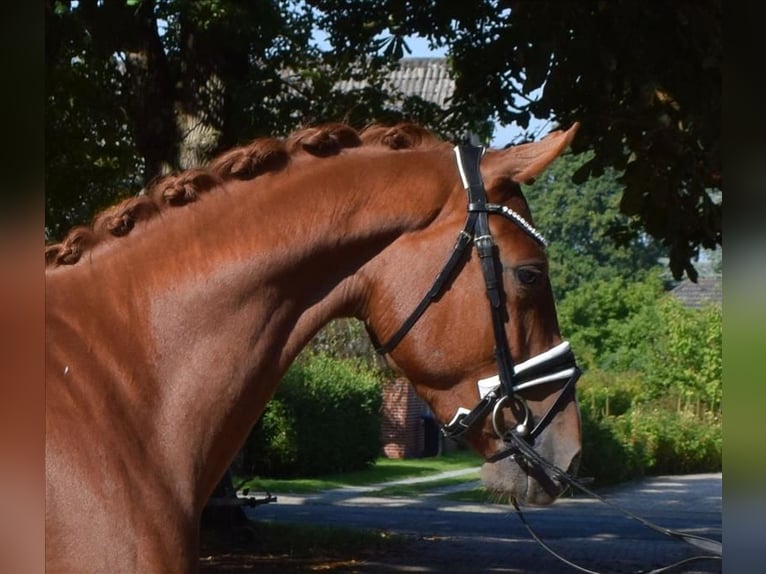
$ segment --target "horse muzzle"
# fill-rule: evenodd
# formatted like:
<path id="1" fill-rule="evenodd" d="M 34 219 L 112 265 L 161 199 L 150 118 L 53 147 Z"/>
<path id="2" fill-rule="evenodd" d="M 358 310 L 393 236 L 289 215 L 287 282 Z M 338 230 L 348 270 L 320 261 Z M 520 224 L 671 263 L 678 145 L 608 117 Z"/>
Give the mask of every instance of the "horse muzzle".
<path id="1" fill-rule="evenodd" d="M 572 475 L 576 475 L 581 455 L 580 442 L 579 413 L 577 409 L 576 400 L 572 399 L 550 425 L 531 442 L 516 435 L 512 440 L 509 435 L 504 439 L 497 439 L 499 454 L 489 459 L 482 467 L 481 477 L 486 489 L 498 497 L 514 500 L 521 504 L 537 506 L 544 506 L 552 503 L 567 490 L 568 484 L 557 469 Z"/>

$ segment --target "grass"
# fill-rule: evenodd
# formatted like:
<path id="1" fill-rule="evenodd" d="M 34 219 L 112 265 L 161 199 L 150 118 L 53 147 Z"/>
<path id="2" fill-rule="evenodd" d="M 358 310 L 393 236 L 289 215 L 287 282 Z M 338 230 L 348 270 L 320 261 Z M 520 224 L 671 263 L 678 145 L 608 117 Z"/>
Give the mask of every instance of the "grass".
<path id="1" fill-rule="evenodd" d="M 406 478 L 424 477 L 442 472 L 480 466 L 483 461 L 481 457 L 472 451 L 454 451 L 441 456 L 415 459 L 397 459 L 379 458 L 370 468 L 362 470 L 311 478 L 279 479 L 260 477 L 243 478 L 235 477 L 234 484 L 250 488 L 252 492 L 265 491 L 276 493 L 304 493 L 317 492 L 345 486 L 368 486 Z"/>

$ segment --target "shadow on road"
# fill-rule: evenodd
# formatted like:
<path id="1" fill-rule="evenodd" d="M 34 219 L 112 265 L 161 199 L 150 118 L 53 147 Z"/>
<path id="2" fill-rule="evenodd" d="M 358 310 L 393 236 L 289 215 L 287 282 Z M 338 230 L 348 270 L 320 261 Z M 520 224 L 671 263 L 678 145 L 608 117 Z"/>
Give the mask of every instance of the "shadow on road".
<path id="1" fill-rule="evenodd" d="M 278 495 L 278 502 L 248 511 L 251 519 L 264 522 L 309 524 L 384 531 L 398 535 L 401 541 L 386 552 L 344 560 L 325 561 L 321 571 L 372 573 L 396 572 L 471 573 L 519 572 L 553 574 L 577 571 L 555 559 L 532 539 L 509 506 L 494 504 L 466 504 L 435 496 L 379 498 L 371 495 L 368 489 L 345 489 L 306 496 Z M 551 507 L 525 509 L 527 519 L 540 537 L 566 558 L 588 569 L 612 573 L 646 571 L 703 553 L 698 549 L 655 532 L 595 500 L 584 496 L 564 497 Z M 653 477 L 601 491 L 606 498 L 659 525 L 721 540 L 722 474 L 697 475 Z M 700 573 L 721 572 L 721 562 L 705 560 L 679 567 L 671 572 Z M 303 565 L 304 570 L 288 570 L 284 561 L 280 573 L 315 570 L 315 566 Z M 258 571 L 271 572 L 259 564 Z"/>

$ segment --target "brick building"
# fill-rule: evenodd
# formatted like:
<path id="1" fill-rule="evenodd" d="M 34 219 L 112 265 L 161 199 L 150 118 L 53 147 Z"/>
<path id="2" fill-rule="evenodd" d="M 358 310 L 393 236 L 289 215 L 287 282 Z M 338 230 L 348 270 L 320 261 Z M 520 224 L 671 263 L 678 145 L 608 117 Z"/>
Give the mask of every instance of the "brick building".
<path id="1" fill-rule="evenodd" d="M 383 454 L 389 458 L 413 458 L 441 454 L 445 448 L 444 439 L 441 435 L 438 424 L 433 417 L 427 405 L 418 397 L 409 381 L 404 378 L 398 378 L 384 384 L 381 429 L 381 441 Z"/>

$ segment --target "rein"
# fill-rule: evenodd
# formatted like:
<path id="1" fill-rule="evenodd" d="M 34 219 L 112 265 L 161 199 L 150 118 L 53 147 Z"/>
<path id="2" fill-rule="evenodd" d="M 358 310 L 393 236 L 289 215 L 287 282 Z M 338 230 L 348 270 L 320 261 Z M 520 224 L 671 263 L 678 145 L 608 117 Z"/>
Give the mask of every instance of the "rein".
<path id="1" fill-rule="evenodd" d="M 530 443 L 547 426 L 574 388 L 581 374 L 568 342 L 564 342 L 519 364 L 514 365 L 504 326 L 508 319 L 502 286 L 502 275 L 498 252 L 489 227 L 489 215 L 500 215 L 513 222 L 542 247 L 548 246 L 544 237 L 519 214 L 509 207 L 488 202 L 479 167 L 485 148 L 463 144 L 454 148 L 460 176 L 468 197 L 466 221 L 445 264 L 435 278 L 431 287 L 413 311 L 387 342 L 376 349 L 380 354 L 388 354 L 399 344 L 433 302 L 441 296 L 450 280 L 459 273 L 459 267 L 473 244 L 479 257 L 491 314 L 495 344 L 494 353 L 498 375 L 477 381 L 481 400 L 471 409 L 460 407 L 451 421 L 442 427 L 443 434 L 449 438 L 459 438 L 491 413 L 493 429 L 506 445 L 506 449 L 488 458 L 486 462 L 494 462 L 507 457 L 520 457 L 537 466 L 546 469 L 561 480 L 614 508 L 651 529 L 704 550 L 711 554 L 691 557 L 645 574 L 659 574 L 686 563 L 698 560 L 722 560 L 722 543 L 711 539 L 659 526 L 629 511 L 593 492 L 577 480 L 538 454 Z M 566 381 L 554 402 L 529 430 L 532 415 L 520 392 L 531 387 L 562 380 Z M 521 521 L 535 541 L 555 557 L 578 571 L 594 574 L 600 573 L 579 566 L 559 555 L 534 532 L 514 499 L 513 505 Z M 509 431 L 503 428 L 501 410 L 507 403 L 519 423 Z"/>
<path id="2" fill-rule="evenodd" d="M 722 542 L 713 539 L 660 526 L 628 510 L 592 491 L 579 481 L 538 454 L 528 443 L 513 432 L 507 432 L 504 437 L 505 444 L 511 444 L 509 449 L 515 455 L 519 455 L 531 463 L 547 470 L 563 481 L 622 513 L 626 516 L 639 522 L 648 528 L 664 535 L 697 547 L 709 553 L 690 557 L 660 568 L 649 571 L 642 571 L 643 574 L 659 574 L 675 568 L 681 565 L 700 560 L 722 560 Z M 591 574 L 599 574 L 599 572 L 582 567 L 570 561 L 559 554 L 540 538 L 528 523 L 515 499 L 512 503 L 522 523 L 535 541 L 556 558 L 579 571 Z"/>

